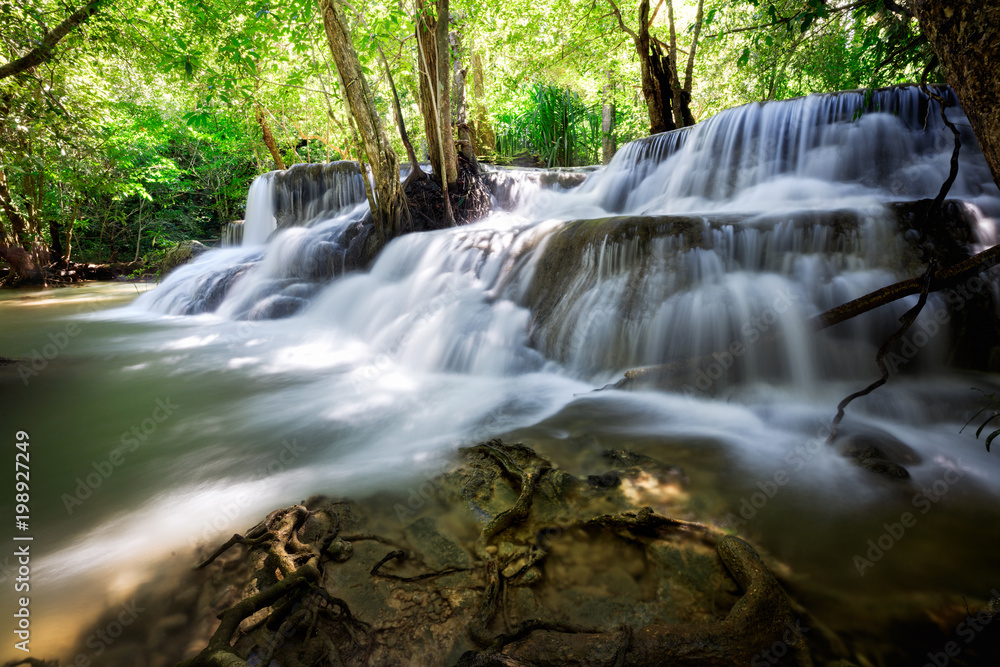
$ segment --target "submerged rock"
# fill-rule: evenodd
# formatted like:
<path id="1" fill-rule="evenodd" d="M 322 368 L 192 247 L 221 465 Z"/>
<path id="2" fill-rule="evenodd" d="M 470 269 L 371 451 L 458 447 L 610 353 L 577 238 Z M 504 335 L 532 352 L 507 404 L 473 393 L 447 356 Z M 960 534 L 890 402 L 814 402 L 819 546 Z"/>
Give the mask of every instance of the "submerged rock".
<path id="1" fill-rule="evenodd" d="M 289 317 L 296 313 L 302 308 L 308 304 L 307 300 L 293 296 L 277 295 L 272 295 L 260 301 L 249 311 L 248 320 L 256 320 L 279 319 Z"/>
<path id="2" fill-rule="evenodd" d="M 860 466 L 872 472 L 878 473 L 894 479 L 907 479 L 911 476 L 904 464 L 910 465 L 921 463 L 921 458 L 914 450 L 902 442 L 885 433 L 861 433 L 839 438 L 835 443 L 838 451 L 844 456 L 851 459 Z"/>

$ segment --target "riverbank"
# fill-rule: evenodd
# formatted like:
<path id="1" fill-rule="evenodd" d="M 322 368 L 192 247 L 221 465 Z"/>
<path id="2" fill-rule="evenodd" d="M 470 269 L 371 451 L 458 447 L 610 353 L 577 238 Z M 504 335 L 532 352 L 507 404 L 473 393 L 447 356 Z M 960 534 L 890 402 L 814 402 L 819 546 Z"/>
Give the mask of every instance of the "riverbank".
<path id="1" fill-rule="evenodd" d="M 443 468 L 406 488 L 357 500 L 317 495 L 268 515 L 261 523 L 215 548 L 204 545 L 198 557 L 202 564 L 169 582 L 161 576 L 100 616 L 68 658 L 73 665 L 100 655 L 100 665 L 213 665 L 217 664 L 344 665 L 715 665 L 760 664 L 849 666 L 919 664 L 938 650 L 955 665 L 987 665 L 1000 659 L 1000 629 L 988 623 L 1000 609 L 1000 601 L 930 593 L 917 586 L 910 592 L 847 601 L 727 530 L 688 519 L 692 501 L 683 469 L 631 452 L 616 449 L 603 453 L 605 465 L 587 477 L 575 477 L 526 447 L 493 440 L 458 452 Z M 135 611 L 134 628 L 120 620 Z"/>

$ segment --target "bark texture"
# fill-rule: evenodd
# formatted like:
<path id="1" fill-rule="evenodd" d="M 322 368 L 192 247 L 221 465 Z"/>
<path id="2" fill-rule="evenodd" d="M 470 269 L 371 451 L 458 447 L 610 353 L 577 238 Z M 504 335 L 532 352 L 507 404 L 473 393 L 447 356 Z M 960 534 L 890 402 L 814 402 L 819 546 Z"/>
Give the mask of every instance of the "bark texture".
<path id="1" fill-rule="evenodd" d="M 457 181 L 457 155 L 451 128 L 451 116 L 450 89 L 451 73 L 449 53 L 448 0 L 416 0 L 417 12 L 416 33 L 418 44 L 418 59 L 421 103 L 430 160 L 435 177 L 446 181 L 449 186 Z"/>
<path id="2" fill-rule="evenodd" d="M 616 109 L 613 96 L 614 86 L 613 74 L 610 69 L 607 73 L 607 82 L 603 89 L 602 121 L 602 164 L 608 164 L 617 150 L 617 143 L 615 133 L 615 125 Z"/>
<path id="3" fill-rule="evenodd" d="M 633 30 L 627 26 L 619 9 L 612 0 L 609 0 L 621 28 L 632 38 L 640 62 L 641 85 L 643 96 L 646 102 L 650 123 L 650 134 L 655 134 L 676 129 L 671 104 L 672 94 L 669 58 L 663 54 L 661 45 L 649 35 L 650 18 L 650 0 L 641 0 L 639 7 L 639 22 L 638 31 Z"/>
<path id="4" fill-rule="evenodd" d="M 257 121 L 261 128 L 263 136 L 263 140 L 271 155 L 275 163 L 275 168 L 279 170 L 285 170 L 286 168 L 271 131 L 266 119 L 265 113 L 261 107 L 257 105 L 256 112 Z"/>
<path id="5" fill-rule="evenodd" d="M 383 243 L 399 235 L 404 226 L 409 223 L 409 214 L 399 179 L 399 160 L 387 137 L 352 42 L 341 0 L 319 0 L 320 7 L 329 46 L 342 81 L 345 96 L 355 122 L 362 146 L 371 166 L 374 183 L 376 205 L 372 212 L 378 237 Z"/>
<path id="6" fill-rule="evenodd" d="M 911 6 L 925 35 L 940 60 L 947 82 L 955 91 L 978 139 L 996 182 L 1000 185 L 1000 72 L 995 68 L 1000 61 L 1000 3 L 977 0 L 914 0 Z"/>

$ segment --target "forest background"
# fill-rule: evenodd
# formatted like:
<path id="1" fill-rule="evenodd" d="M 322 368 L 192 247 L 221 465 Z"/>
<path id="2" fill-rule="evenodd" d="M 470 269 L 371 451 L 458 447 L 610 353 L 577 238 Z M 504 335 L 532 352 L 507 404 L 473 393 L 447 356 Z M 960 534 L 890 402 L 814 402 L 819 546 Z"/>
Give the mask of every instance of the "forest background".
<path id="1" fill-rule="evenodd" d="M 248 185 L 257 174 L 299 163 L 358 158 L 360 150 L 325 34 L 321 6 L 312 0 L 96 0 L 76 6 L 60 0 L 0 1 L 0 157 L 0 246 L 50 249 L 55 261 L 155 263 L 167 251 L 186 239 L 217 240 L 222 224 L 243 218 Z M 504 0 L 454 0 L 448 6 L 453 124 L 463 106 L 475 154 L 490 162 L 539 166 L 577 166 L 607 162 L 619 145 L 652 132 L 701 121 L 723 109 L 751 102 L 928 79 L 942 81 L 932 52 L 917 23 L 890 0 Z M 342 5 L 359 62 L 387 130 L 396 126 L 392 83 L 417 156 L 425 160 L 428 148 L 420 111 L 419 50 L 414 28 L 421 2 L 360 0 Z M 649 62 L 662 66 L 674 105 L 655 119 L 643 83 Z M 406 155 L 398 132 L 389 132 L 396 154 Z"/>

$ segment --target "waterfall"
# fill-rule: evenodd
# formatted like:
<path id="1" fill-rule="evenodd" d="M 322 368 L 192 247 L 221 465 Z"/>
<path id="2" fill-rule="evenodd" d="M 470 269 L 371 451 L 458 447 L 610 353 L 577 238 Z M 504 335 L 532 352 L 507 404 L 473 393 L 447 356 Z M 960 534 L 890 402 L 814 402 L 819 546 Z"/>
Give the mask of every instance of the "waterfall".
<path id="1" fill-rule="evenodd" d="M 486 177 L 497 203 L 491 214 L 472 225 L 400 236 L 386 246 L 367 270 L 346 271 L 346 251 L 368 214 L 362 173 L 354 163 L 300 166 L 259 177 L 249 190 L 243 244 L 207 251 L 123 309 L 96 314 L 35 383 L 70 407 L 91 395 L 94 407 L 72 421 L 48 419 L 51 400 L 26 404 L 28 391 L 10 391 L 12 415 L 35 409 L 40 423 L 72 423 L 62 476 L 50 475 L 54 499 L 71 492 L 140 428 L 145 437 L 157 399 L 182 406 L 149 434 L 77 514 L 50 508 L 50 553 L 37 562 L 64 590 L 96 567 L 127 571 L 184 545 L 220 543 L 276 508 L 317 493 L 356 498 L 379 489 L 423 490 L 421 473 L 443 463 L 457 448 L 496 437 L 525 442 L 576 475 L 607 471 L 602 451 L 622 448 L 683 468 L 691 480 L 689 518 L 717 523 L 784 475 L 788 483 L 740 529 L 820 585 L 864 601 L 882 596 L 852 568 L 852 557 L 903 511 L 914 511 L 913 494 L 959 469 L 962 483 L 905 535 L 909 551 L 888 553 L 874 576 L 912 597 L 912 582 L 945 572 L 985 581 L 995 575 L 988 524 L 1000 513 L 1000 461 L 961 426 L 984 402 L 969 386 L 1000 392 L 994 371 L 1000 359 L 996 284 L 987 273 L 931 296 L 922 315 L 886 357 L 892 380 L 850 407 L 840 432 L 905 453 L 910 482 L 884 480 L 822 444 L 839 401 L 879 377 L 874 355 L 917 299 L 913 295 L 818 333 L 809 322 L 816 314 L 924 270 L 921 241 L 929 240 L 949 265 L 995 243 L 1000 195 L 962 112 L 946 88 L 947 114 L 963 132 L 958 178 L 945 207 L 947 220 L 920 238 L 921 201 L 935 196 L 948 172 L 953 143 L 936 104 L 911 86 L 745 105 L 688 128 L 629 143 L 606 167 L 580 171 L 491 170 Z M 658 381 L 603 390 L 628 374 Z M 58 436 L 32 433 L 32 442 L 58 442 Z M 16 307 L 27 313 L 35 304 L 27 298 Z M 44 320 L 39 339 L 55 330 Z"/>
<path id="2" fill-rule="evenodd" d="M 524 372 L 544 362 L 558 364 L 572 376 L 600 383 L 635 367 L 723 357 L 746 348 L 738 370 L 717 386 L 744 380 L 790 381 L 804 386 L 823 378 L 848 376 L 866 364 L 910 299 L 821 337 L 809 330 L 808 317 L 918 271 L 921 261 L 911 222 L 918 199 L 934 197 L 948 172 L 952 138 L 940 118 L 940 108 L 914 86 L 901 86 L 874 92 L 851 91 L 734 108 L 691 127 L 627 144 L 606 168 L 593 172 L 492 172 L 486 177 L 497 197 L 497 212 L 471 227 L 401 237 L 389 244 L 368 275 L 339 283 L 345 249 L 344 236 L 368 211 L 357 164 L 304 165 L 259 177 L 249 191 L 243 248 L 226 255 L 212 253 L 173 275 L 140 306 L 175 314 L 210 312 L 235 319 L 271 319 L 293 315 L 328 320 L 366 340 L 420 341 L 412 360 L 420 366 L 459 371 Z M 952 92 L 937 88 L 949 103 L 947 114 L 964 130 L 959 175 L 950 195 L 955 238 L 934 239 L 939 249 L 959 259 L 994 240 L 993 215 L 1000 211 L 1000 196 Z M 424 303 L 445 294 L 456 302 L 437 315 L 432 342 L 413 323 Z M 927 313 L 945 306 L 936 295 Z"/>
<path id="3" fill-rule="evenodd" d="M 243 225 L 242 244 L 249 245 L 257 245 L 265 243 L 276 228 L 276 222 L 274 206 L 273 181 L 275 172 L 271 172 L 254 180 L 249 190 L 246 207 L 246 215 Z"/>

